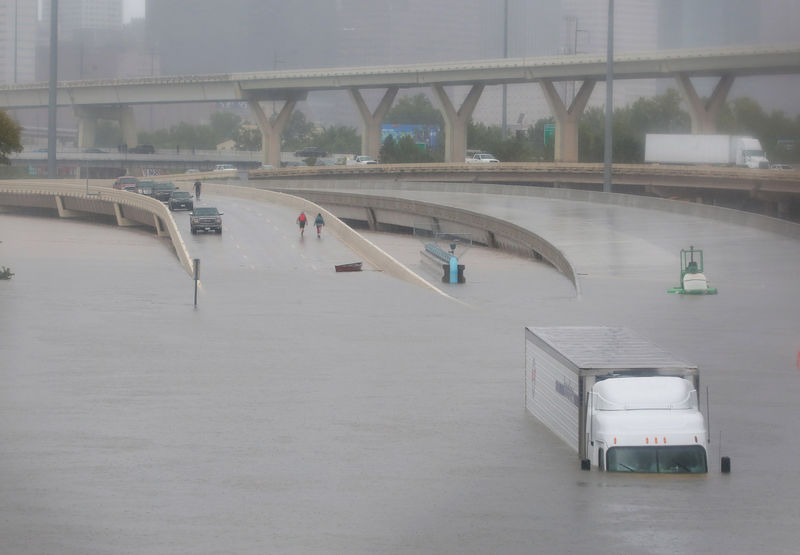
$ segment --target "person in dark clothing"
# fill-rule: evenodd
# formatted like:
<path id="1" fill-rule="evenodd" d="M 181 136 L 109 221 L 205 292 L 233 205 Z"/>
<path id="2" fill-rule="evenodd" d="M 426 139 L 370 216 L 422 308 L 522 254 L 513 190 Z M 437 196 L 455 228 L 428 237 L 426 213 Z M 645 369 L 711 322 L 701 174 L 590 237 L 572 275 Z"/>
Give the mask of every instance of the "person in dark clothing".
<path id="1" fill-rule="evenodd" d="M 315 219 L 314 224 L 316 228 L 318 239 L 321 235 L 321 229 L 325 224 L 324 220 L 321 214 L 322 213 L 318 213 Z"/>
<path id="2" fill-rule="evenodd" d="M 199 200 L 200 199 L 201 191 L 201 183 L 198 179 L 194 184 L 195 197 Z"/>

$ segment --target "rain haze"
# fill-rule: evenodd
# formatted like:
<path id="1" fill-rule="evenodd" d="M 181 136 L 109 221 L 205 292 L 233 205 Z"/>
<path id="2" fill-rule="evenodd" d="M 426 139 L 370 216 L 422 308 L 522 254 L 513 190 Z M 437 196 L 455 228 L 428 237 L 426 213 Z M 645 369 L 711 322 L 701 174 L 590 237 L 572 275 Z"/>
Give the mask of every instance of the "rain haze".
<path id="1" fill-rule="evenodd" d="M 13 269 L 13 279 L 0 279 L 0 555 L 325 554 L 793 554 L 800 545 L 800 484 L 794 464 L 800 457 L 795 435 L 800 423 L 800 229 L 795 222 L 698 202 L 551 187 L 451 181 L 419 183 L 371 176 L 279 181 L 288 193 L 369 198 L 378 208 L 323 206 L 358 216 L 358 234 L 331 215 L 319 234 L 296 225 L 300 198 L 259 191 L 276 183 L 240 169 L 235 178 L 207 172 L 193 202 L 222 212 L 219 233 L 194 232 L 189 211 L 162 211 L 180 233 L 177 246 L 153 228 L 131 224 L 123 190 L 107 194 L 111 178 L 89 196 L 89 185 L 16 179 L 29 187 L 14 200 L 60 185 L 50 212 L 0 205 L 0 269 Z M 62 80 L 87 80 L 344 67 L 371 67 L 504 57 L 504 5 L 508 7 L 508 57 L 564 56 L 605 52 L 607 3 L 594 0 L 377 0 L 94 0 L 114 17 L 62 19 Z M 697 368 L 709 432 L 707 472 L 664 474 L 582 471 L 576 451 L 526 410 L 526 326 L 625 326 Z M 616 52 L 797 43 L 800 9 L 798 0 L 616 0 Z M 454 211 L 456 227 L 479 215 L 542 239 L 571 265 L 567 273 L 527 247 L 522 256 L 465 240 L 450 247 L 466 266 L 466 283 L 448 283 L 423 263 L 427 237 L 375 230 L 401 227 L 403 203 L 414 204 L 436 228 L 447 224 L 425 211 Z M 207 122 L 217 110 L 252 118 L 247 102 L 135 106 L 139 132 Z M 729 97 L 751 96 L 767 109 L 800 115 L 800 80 L 794 75 L 737 78 Z M 313 91 L 296 106 L 316 125 L 359 125 L 358 112 L 345 91 Z M 681 248 L 701 246 L 716 295 L 668 294 L 678 281 Z M 508 87 L 509 119 L 524 127 L 551 114 L 537 82 Z M 616 106 L 661 93 L 675 81 L 649 79 L 615 83 Z M 501 86 L 489 86 L 473 114 L 477 123 L 500 124 Z M 187 149 L 158 147 L 161 152 L 131 155 L 131 160 L 190 158 Z M 199 264 L 198 281 L 188 275 L 175 253 L 183 247 Z M 400 279 L 374 261 L 389 259 L 417 279 Z M 77 128 L 72 109 L 60 109 L 59 126 Z M 87 204 L 108 211 L 94 219 L 74 213 Z M 709 93 L 715 80 L 696 80 L 700 95 Z M 196 177 L 172 175 L 185 192 Z M 502 244 L 508 238 L 486 231 L 486 244 Z M 121 160 L 121 151 L 99 153 L 98 159 Z M 723 456 L 731 456 L 733 472 L 721 472 Z M 161 168 L 137 167 L 155 180 Z M 25 75 L 43 82 L 40 65 Z M 603 105 L 600 86 L 589 103 Z M 60 0 L 62 11 L 82 0 Z"/>

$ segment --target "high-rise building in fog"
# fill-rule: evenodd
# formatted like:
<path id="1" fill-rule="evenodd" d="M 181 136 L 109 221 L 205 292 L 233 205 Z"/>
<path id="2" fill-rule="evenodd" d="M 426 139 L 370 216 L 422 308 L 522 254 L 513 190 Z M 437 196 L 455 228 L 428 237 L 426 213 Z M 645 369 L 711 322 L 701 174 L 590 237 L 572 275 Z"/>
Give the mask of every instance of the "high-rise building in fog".
<path id="1" fill-rule="evenodd" d="M 31 82 L 35 80 L 35 60 L 38 4 L 37 0 L 0 0 L 0 83 L 7 84 Z"/>
<path id="2" fill-rule="evenodd" d="M 72 40 L 76 32 L 112 30 L 120 30 L 122 26 L 122 0 L 59 0 L 58 6 L 59 16 L 59 40 Z M 49 28 L 51 4 L 49 0 L 43 0 L 42 5 L 42 21 Z"/>

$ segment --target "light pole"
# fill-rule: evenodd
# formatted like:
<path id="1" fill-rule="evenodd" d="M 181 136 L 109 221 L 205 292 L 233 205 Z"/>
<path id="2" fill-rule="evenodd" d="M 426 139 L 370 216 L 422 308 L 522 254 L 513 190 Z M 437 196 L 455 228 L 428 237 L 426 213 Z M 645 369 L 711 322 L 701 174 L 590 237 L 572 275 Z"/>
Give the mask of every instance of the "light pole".
<path id="1" fill-rule="evenodd" d="M 57 80 L 58 50 L 57 46 L 58 34 L 58 0 L 51 0 L 50 21 L 50 47 L 49 96 L 48 119 L 48 177 L 52 179 L 57 177 L 56 166 L 56 151 L 57 97 Z"/>
<path id="2" fill-rule="evenodd" d="M 608 25 L 607 48 L 606 83 L 606 102 L 605 125 L 604 164 L 604 177 L 603 192 L 611 192 L 612 188 L 612 144 L 613 106 L 613 22 L 614 0 L 608 0 Z"/>
<path id="3" fill-rule="evenodd" d="M 504 141 L 507 137 L 507 85 L 504 83 L 502 87 L 502 138 Z M 503 55 L 504 59 L 508 57 L 508 0 L 504 0 L 504 44 Z"/>

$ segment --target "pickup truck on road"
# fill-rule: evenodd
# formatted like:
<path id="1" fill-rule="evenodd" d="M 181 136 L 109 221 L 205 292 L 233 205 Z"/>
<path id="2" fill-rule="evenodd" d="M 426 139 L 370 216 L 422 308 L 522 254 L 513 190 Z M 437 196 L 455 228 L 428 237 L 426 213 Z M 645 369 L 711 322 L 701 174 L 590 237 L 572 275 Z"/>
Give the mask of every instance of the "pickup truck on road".
<path id="1" fill-rule="evenodd" d="M 499 163 L 499 160 L 495 158 L 492 154 L 486 153 L 476 153 L 470 158 L 466 158 L 465 161 L 467 163 Z"/>

